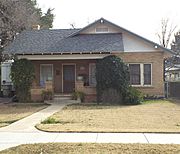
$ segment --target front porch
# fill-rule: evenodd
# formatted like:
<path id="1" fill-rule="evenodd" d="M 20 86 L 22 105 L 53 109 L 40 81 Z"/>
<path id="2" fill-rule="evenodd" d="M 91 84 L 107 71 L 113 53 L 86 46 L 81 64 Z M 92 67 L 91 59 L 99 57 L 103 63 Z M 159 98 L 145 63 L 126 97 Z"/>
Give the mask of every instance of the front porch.
<path id="1" fill-rule="evenodd" d="M 75 91 L 79 91 L 85 93 L 85 102 L 91 102 L 96 100 L 96 86 L 95 71 L 96 65 L 95 65 L 97 60 L 94 59 L 90 60 L 83 60 L 78 59 L 80 60 L 34 60 L 32 61 L 35 67 L 35 78 L 31 91 L 31 99 L 34 101 L 43 101 L 42 96 L 43 91 L 51 91 L 54 97 L 54 94 L 70 94 L 74 92 Z"/>

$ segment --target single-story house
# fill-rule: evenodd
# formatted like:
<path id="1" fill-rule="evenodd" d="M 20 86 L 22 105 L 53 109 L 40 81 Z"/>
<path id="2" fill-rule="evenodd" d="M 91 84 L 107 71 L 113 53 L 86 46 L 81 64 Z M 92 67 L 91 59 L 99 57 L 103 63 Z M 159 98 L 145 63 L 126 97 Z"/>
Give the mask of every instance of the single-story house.
<path id="1" fill-rule="evenodd" d="M 102 18 L 81 29 L 65 29 L 35 30 L 31 30 L 25 31 L 18 35 L 16 39 L 5 49 L 4 53 L 15 55 L 19 58 L 26 58 L 32 61 L 35 67 L 35 71 L 36 77 L 31 91 L 32 99 L 37 100 L 41 98 L 42 88 L 51 89 L 56 94 L 69 94 L 76 90 L 85 92 L 85 101 L 92 101 L 96 99 L 96 77 L 95 79 L 96 62 L 109 55 L 116 55 L 123 59 L 124 62 L 129 65 L 130 71 L 130 82 L 132 86 L 137 87 L 137 89 L 148 95 L 164 96 L 164 78 L 163 80 L 164 72 L 164 59 L 168 57 L 172 54 L 172 51 L 161 46 L 149 40 L 115 24 L 103 18 Z"/>
<path id="2" fill-rule="evenodd" d="M 180 82 L 180 64 L 176 64 L 172 67 L 168 68 L 166 68 L 166 74 L 165 72 L 166 80 L 166 81 L 171 82 Z"/>

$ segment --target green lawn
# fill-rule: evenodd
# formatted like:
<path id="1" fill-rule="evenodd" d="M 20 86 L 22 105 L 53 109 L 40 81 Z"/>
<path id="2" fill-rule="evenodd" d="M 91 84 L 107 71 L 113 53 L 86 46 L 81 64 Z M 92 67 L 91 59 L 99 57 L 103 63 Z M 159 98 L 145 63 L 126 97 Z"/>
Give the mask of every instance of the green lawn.
<path id="1" fill-rule="evenodd" d="M 170 101 L 162 100 L 157 100 L 155 101 L 147 101 L 141 105 L 127 106 L 114 106 L 102 105 L 78 104 L 70 105 L 66 107 L 61 111 L 57 112 L 48 119 L 47 123 L 42 123 L 37 125 L 37 128 L 45 131 L 60 132 L 180 132 L 180 104 L 174 103 Z"/>
<path id="2" fill-rule="evenodd" d="M 180 145 L 172 145 L 144 144 L 99 144 L 91 143 L 87 144 L 77 143 L 48 143 L 44 144 L 37 144 L 25 145 L 21 145 L 17 147 L 11 148 L 7 150 L 1 151 L 0 154 L 108 154 L 117 154 L 115 153 L 122 154 L 179 154 L 180 152 Z"/>

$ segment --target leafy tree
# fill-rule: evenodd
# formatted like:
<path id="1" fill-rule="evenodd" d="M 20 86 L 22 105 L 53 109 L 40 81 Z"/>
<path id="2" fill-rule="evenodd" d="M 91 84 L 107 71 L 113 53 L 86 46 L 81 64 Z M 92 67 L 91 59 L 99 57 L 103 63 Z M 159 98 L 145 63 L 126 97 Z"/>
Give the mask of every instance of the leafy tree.
<path id="1" fill-rule="evenodd" d="M 110 56 L 108 56 L 98 61 L 96 65 L 96 69 L 97 91 L 97 103 L 102 102 L 104 98 L 104 97 L 109 96 L 106 98 L 110 99 L 108 101 L 112 101 L 110 102 L 108 103 L 122 103 L 121 101 L 126 94 L 128 90 L 129 86 L 129 73 L 128 66 L 124 64 L 122 60 L 118 57 L 114 55 Z M 114 100 L 116 102 L 112 102 L 113 97 L 114 99 L 115 97 L 118 99 Z M 107 99 L 104 100 L 105 102 Z"/>
<path id="2" fill-rule="evenodd" d="M 53 22 L 54 16 L 52 12 L 54 10 L 49 8 L 46 13 L 42 16 L 41 17 L 40 19 L 41 23 L 40 25 L 42 29 L 48 29 L 53 27 Z"/>
<path id="3" fill-rule="evenodd" d="M 0 51 L 2 52 L 4 47 L 8 45 L 15 37 L 16 35 L 20 33 L 24 30 L 31 29 L 33 25 L 41 25 L 43 29 L 44 28 L 52 28 L 52 24 L 53 22 L 54 16 L 52 13 L 52 9 L 48 9 L 47 12 L 48 13 L 43 14 L 41 8 L 39 8 L 38 9 L 36 0 L 0 0 Z M 0 60 L 2 61 L 2 56 Z"/>
<path id="4" fill-rule="evenodd" d="M 171 50 L 172 50 L 176 53 L 174 55 L 166 60 L 166 71 L 167 71 L 173 67 L 177 64 L 180 64 L 180 32 L 177 32 L 174 36 L 174 40 L 171 45 Z"/>
<path id="5" fill-rule="evenodd" d="M 34 66 L 31 61 L 30 61 L 26 59 L 21 59 L 17 60 L 14 60 L 16 61 L 12 64 L 11 71 L 11 78 L 14 85 L 16 89 L 16 91 L 17 97 L 20 102 L 26 102 L 30 101 L 30 89 L 35 76 L 35 71 Z"/>
<path id="6" fill-rule="evenodd" d="M 175 53 L 176 51 L 176 54 L 180 54 L 180 32 L 177 32 L 174 36 L 174 40 L 171 45 L 171 51 L 172 49 Z"/>

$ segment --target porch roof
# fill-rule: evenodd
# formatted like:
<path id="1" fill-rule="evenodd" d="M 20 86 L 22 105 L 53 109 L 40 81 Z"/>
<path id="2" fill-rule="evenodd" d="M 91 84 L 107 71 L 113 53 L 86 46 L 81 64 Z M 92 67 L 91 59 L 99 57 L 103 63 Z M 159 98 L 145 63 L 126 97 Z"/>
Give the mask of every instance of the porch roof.
<path id="1" fill-rule="evenodd" d="M 71 36 L 71 35 L 76 32 L 80 30 L 78 29 L 61 29 L 57 30 L 39 30 L 25 31 L 20 34 L 17 37 L 11 44 L 11 45 L 6 48 L 5 49 L 4 53 L 9 54 L 40 54 L 45 53 L 43 54 L 54 53 L 78 53 L 101 52 L 124 51 L 123 39 L 121 33 L 115 34 L 88 34 L 84 35 L 80 34 L 80 35 Z"/>

